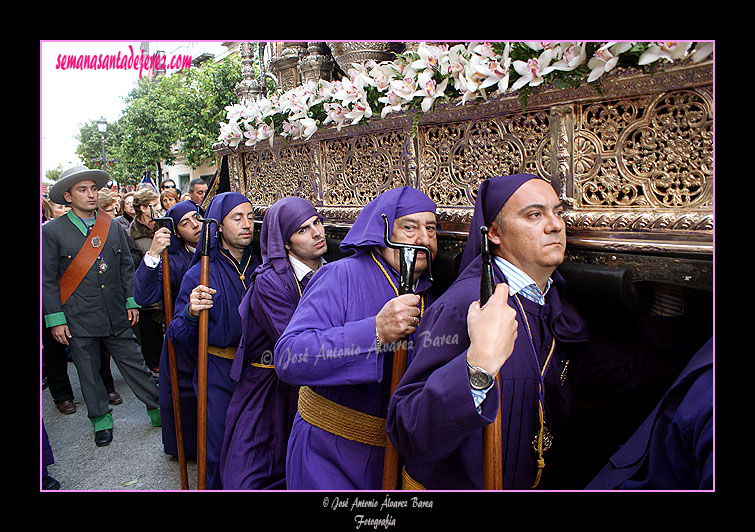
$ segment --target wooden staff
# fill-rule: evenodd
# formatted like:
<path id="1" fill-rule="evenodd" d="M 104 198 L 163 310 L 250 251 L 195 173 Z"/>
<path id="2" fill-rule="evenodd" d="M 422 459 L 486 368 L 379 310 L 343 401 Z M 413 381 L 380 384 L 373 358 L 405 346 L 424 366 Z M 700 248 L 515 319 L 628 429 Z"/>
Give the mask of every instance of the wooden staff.
<path id="1" fill-rule="evenodd" d="M 499 372 L 495 377 L 498 389 L 497 399 L 498 407 L 495 420 L 483 428 L 483 485 L 485 490 L 503 490 L 502 479 L 503 474 L 502 467 L 502 443 L 501 422 L 500 381 Z M 492 265 L 487 235 L 489 229 L 485 226 L 481 226 L 482 260 L 482 267 L 480 293 L 480 305 L 483 306 L 493 294 L 495 287 Z"/>
<path id="2" fill-rule="evenodd" d="M 179 389 L 178 384 L 178 374 L 175 349 L 172 343 L 166 335 L 165 339 L 168 352 L 169 368 L 172 387 L 172 399 L 179 466 L 181 485 L 181 490 L 188 490 L 188 476 L 186 460 Z M 165 318 L 165 329 L 169 327 L 173 312 L 172 295 L 170 281 L 169 250 L 167 246 L 161 253 L 162 267 L 163 295 L 163 302 Z M 150 205 L 150 213 L 153 221 L 159 225 L 166 227 L 170 225 L 171 239 L 176 235 L 172 217 L 155 217 Z"/>
<path id="3" fill-rule="evenodd" d="M 207 390 L 208 358 L 208 339 L 209 309 L 204 309 L 199 312 L 198 325 L 198 364 L 197 368 L 198 384 L 198 390 L 197 405 L 198 409 L 197 428 L 197 456 L 198 490 L 205 490 L 207 482 Z M 202 218 L 198 208 L 197 220 L 203 224 L 200 270 L 200 285 L 209 286 L 209 262 L 210 240 L 210 227 L 212 223 L 218 224 L 217 220 L 209 218 Z"/>
<path id="4" fill-rule="evenodd" d="M 413 293 L 414 275 L 417 251 L 423 251 L 427 258 L 428 277 L 432 281 L 431 261 L 432 257 L 428 247 L 401 243 L 395 243 L 390 240 L 390 231 L 389 222 L 386 214 L 382 214 L 385 224 L 385 234 L 384 239 L 386 246 L 400 250 L 400 264 L 399 295 Z M 395 490 L 400 485 L 399 478 L 399 454 L 386 435 L 386 443 L 382 486 L 383 490 Z M 392 396 L 406 369 L 408 351 L 406 343 L 400 340 L 394 350 L 390 390 L 390 396 Z"/>

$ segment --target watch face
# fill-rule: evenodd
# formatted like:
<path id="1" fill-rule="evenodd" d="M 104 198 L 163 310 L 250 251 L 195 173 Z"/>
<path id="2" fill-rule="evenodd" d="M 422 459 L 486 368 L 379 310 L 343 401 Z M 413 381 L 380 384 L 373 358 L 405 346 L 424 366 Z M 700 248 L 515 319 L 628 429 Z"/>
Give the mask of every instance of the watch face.
<path id="1" fill-rule="evenodd" d="M 487 388 L 491 384 L 492 380 L 491 376 L 486 373 L 479 371 L 473 372 L 470 376 L 470 383 L 473 388 L 481 390 Z"/>

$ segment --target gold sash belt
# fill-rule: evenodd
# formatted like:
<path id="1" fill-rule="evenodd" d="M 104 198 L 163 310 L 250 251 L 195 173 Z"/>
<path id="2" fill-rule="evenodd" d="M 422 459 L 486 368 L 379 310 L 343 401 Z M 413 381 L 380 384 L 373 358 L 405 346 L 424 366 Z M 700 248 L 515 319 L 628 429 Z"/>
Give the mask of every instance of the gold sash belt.
<path id="1" fill-rule="evenodd" d="M 208 348 L 208 352 L 213 355 L 223 358 L 233 360 L 235 356 L 238 346 L 231 346 L 223 348 L 209 345 Z"/>
<path id="2" fill-rule="evenodd" d="M 385 447 L 386 436 L 385 419 L 357 411 L 334 402 L 318 394 L 306 386 L 302 386 L 299 391 L 298 408 L 301 417 L 310 424 L 328 432 L 352 441 L 379 447 Z"/>
<path id="3" fill-rule="evenodd" d="M 426 490 L 426 488 L 420 483 L 411 477 L 408 473 L 405 466 L 402 469 L 402 490 Z"/>

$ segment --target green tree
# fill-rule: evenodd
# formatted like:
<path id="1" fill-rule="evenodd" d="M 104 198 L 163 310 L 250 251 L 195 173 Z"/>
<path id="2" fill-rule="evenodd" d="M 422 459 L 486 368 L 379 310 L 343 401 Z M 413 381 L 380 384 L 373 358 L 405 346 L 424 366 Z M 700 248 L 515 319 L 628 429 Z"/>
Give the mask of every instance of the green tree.
<path id="1" fill-rule="evenodd" d="M 131 91 L 125 100 L 126 107 L 119 122 L 121 134 L 117 152 L 119 161 L 118 166 L 124 183 L 135 184 L 140 181 L 145 171 L 149 171 L 153 175 L 161 175 L 163 162 L 171 165 L 175 160 L 173 146 L 177 137 L 177 132 L 169 106 L 170 96 L 176 89 L 177 81 L 171 76 L 152 79 L 144 77 L 139 80 L 136 88 Z"/>
<path id="2" fill-rule="evenodd" d="M 76 150 L 76 154 L 84 164 L 90 168 L 103 169 L 103 163 L 102 158 L 103 152 L 101 135 L 97 127 L 97 120 L 92 119 L 81 125 L 78 134 L 74 137 L 78 142 Z M 114 123 L 108 123 L 105 138 L 105 156 L 108 163 L 104 169 L 110 173 L 118 181 L 118 171 L 115 164 L 110 164 L 117 156 L 118 148 L 118 144 L 121 138 L 120 124 L 116 122 Z"/>
<path id="3" fill-rule="evenodd" d="M 219 63 L 208 61 L 197 68 L 188 69 L 180 74 L 181 81 L 170 96 L 169 107 L 177 130 L 181 153 L 185 156 L 189 166 L 195 168 L 209 160 L 214 161 L 213 143 L 217 142 L 219 131 L 219 123 L 225 119 L 225 107 L 238 101 L 234 90 L 241 77 L 241 65 L 239 55 L 234 55 Z"/>
<path id="4" fill-rule="evenodd" d="M 217 140 L 220 124 L 225 118 L 225 107 L 236 102 L 235 87 L 241 79 L 241 63 L 237 53 L 218 63 L 207 61 L 201 66 L 154 79 L 142 78 L 125 99 L 121 118 L 116 123 L 108 124 L 106 139 L 106 158 L 119 160 L 116 164 L 107 168 L 112 177 L 122 184 L 138 184 L 146 171 L 157 177 L 162 174 L 162 164 L 173 164 L 179 151 L 185 156 L 188 164 L 195 168 L 208 161 L 214 165 L 213 145 Z M 102 146 L 95 119 L 81 125 L 77 139 L 79 143 L 76 153 L 84 162 L 102 158 Z M 97 167 L 92 161 L 89 166 Z"/>

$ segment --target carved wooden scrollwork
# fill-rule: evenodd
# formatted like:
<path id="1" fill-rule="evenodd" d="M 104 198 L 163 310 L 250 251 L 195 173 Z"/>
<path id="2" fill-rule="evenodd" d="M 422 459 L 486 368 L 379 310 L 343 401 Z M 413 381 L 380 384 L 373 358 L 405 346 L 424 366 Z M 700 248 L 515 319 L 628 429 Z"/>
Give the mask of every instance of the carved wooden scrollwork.
<path id="1" fill-rule="evenodd" d="M 525 172 L 549 178 L 567 207 L 565 217 L 569 242 L 574 246 L 600 247 L 604 249 L 658 252 L 680 250 L 707 255 L 712 254 L 713 211 L 713 137 L 712 64 L 665 70 L 652 76 L 640 74 L 605 80 L 602 95 L 587 87 L 570 90 L 549 89 L 532 96 L 525 111 L 514 96 L 460 107 L 454 103 L 442 104 L 416 121 L 411 115 L 371 120 L 368 127 L 361 125 L 322 129 L 307 141 L 285 142 L 277 138 L 273 145 L 219 149 L 228 157 L 232 188 L 248 195 L 261 215 L 270 204 L 289 194 L 309 198 L 331 222 L 345 227 L 357 217 L 362 207 L 383 191 L 406 184 L 418 188 L 436 202 L 443 227 L 457 238 L 465 235 L 481 180 L 494 176 Z"/>

